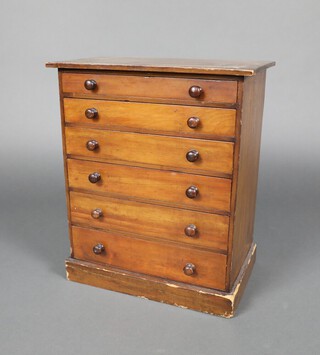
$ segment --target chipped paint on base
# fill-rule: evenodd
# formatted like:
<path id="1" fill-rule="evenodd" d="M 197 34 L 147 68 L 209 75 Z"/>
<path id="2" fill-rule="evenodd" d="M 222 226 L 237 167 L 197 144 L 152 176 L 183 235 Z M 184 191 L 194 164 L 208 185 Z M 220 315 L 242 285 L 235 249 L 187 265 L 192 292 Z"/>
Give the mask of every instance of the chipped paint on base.
<path id="1" fill-rule="evenodd" d="M 168 286 L 174 288 L 179 288 L 179 286 L 174 284 L 168 283 L 165 284 Z"/>
<path id="2" fill-rule="evenodd" d="M 201 290 L 198 290 L 199 293 L 202 294 L 210 295 L 218 297 L 229 300 L 233 309 L 235 302 L 235 298 L 236 298 L 240 288 L 242 280 L 243 275 L 239 275 L 242 276 L 238 280 L 235 286 L 231 292 L 229 293 L 222 293 L 216 292 L 218 293 L 209 292 Z M 248 254 L 247 262 L 244 266 L 245 269 L 249 266 L 252 260 L 252 258 L 256 251 L 256 244 L 254 244 L 251 249 L 250 254 L 249 256 Z M 233 310 L 231 314 L 227 313 L 226 313 L 225 317 L 230 318 L 234 316 Z"/>
<path id="3" fill-rule="evenodd" d="M 239 290 L 241 284 L 241 280 L 237 285 L 235 289 L 231 292 L 233 293 L 226 294 L 220 297 L 222 297 L 222 298 L 230 300 L 230 301 L 233 306 L 235 298 Z"/>
<path id="4" fill-rule="evenodd" d="M 176 304 L 178 303 L 173 303 L 173 305 L 179 307 L 179 308 L 188 309 L 188 307 L 182 305 Z"/>
<path id="5" fill-rule="evenodd" d="M 139 295 L 136 296 L 136 297 L 147 300 L 149 300 L 147 297 Z"/>
<path id="6" fill-rule="evenodd" d="M 256 244 L 253 244 L 247 256 L 245 263 L 240 272 L 234 287 L 230 293 L 227 293 L 222 291 L 206 289 L 193 286 L 192 292 L 205 295 L 212 297 L 213 305 L 215 301 L 214 297 L 230 301 L 230 309 L 224 311 L 224 313 L 214 313 L 214 312 L 185 306 L 178 303 L 174 303 L 164 300 L 157 300 L 155 301 L 167 304 L 171 304 L 180 308 L 187 309 L 196 310 L 206 314 L 218 316 L 225 318 L 230 318 L 234 317 L 237 297 L 239 293 L 242 282 L 248 268 L 256 251 Z M 72 258 L 66 260 L 66 275 L 68 280 L 73 281 L 78 281 L 76 276 L 73 280 L 73 275 L 68 273 L 68 269 L 74 270 L 78 272 L 89 274 L 95 274 L 95 271 L 101 271 L 112 276 L 102 275 L 100 276 L 115 278 L 117 275 L 132 278 L 137 277 L 139 281 L 143 280 L 147 282 L 153 282 L 160 283 L 168 287 L 180 289 L 184 289 L 183 284 L 166 282 L 155 277 L 154 280 L 150 280 L 150 277 L 144 277 L 141 275 L 136 275 L 132 272 L 121 271 L 121 269 L 110 269 L 94 264 L 88 265 L 88 262 L 77 260 L 75 265 Z M 142 295 L 138 295 L 133 293 L 127 293 L 143 299 L 150 300 L 155 300 L 151 297 L 146 297 Z M 78 267 L 82 267 L 80 271 Z M 112 290 L 112 288 L 105 288 Z"/>

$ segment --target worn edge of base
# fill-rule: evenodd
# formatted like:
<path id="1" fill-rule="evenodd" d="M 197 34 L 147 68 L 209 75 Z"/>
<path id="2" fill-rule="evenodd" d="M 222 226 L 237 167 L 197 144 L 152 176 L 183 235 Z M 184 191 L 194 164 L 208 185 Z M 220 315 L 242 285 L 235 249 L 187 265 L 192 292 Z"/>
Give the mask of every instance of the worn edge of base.
<path id="1" fill-rule="evenodd" d="M 253 244 L 245 260 L 232 290 L 228 293 L 212 289 L 190 285 L 161 278 L 132 272 L 112 267 L 108 265 L 102 265 L 71 258 L 66 259 L 66 272 L 68 280 L 135 296 L 177 306 L 227 318 L 233 317 L 243 294 L 254 264 L 256 255 L 256 244 Z"/>

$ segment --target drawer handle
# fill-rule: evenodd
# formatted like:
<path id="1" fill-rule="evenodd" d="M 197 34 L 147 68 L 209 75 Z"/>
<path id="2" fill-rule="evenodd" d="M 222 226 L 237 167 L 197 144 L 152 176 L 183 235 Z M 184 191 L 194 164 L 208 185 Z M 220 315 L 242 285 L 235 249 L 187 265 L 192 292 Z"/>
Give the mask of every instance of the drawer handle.
<path id="1" fill-rule="evenodd" d="M 91 90 L 91 91 L 96 89 L 97 87 L 97 82 L 95 80 L 89 79 L 91 80 L 87 80 L 84 82 L 84 86 L 87 90 Z"/>
<path id="2" fill-rule="evenodd" d="M 89 108 L 85 110 L 85 114 L 86 118 L 90 119 L 94 119 L 98 117 L 98 110 L 94 108 Z"/>
<path id="3" fill-rule="evenodd" d="M 186 159 L 190 162 L 194 162 L 198 160 L 200 156 L 198 151 L 196 150 L 190 150 L 186 155 Z"/>
<path id="4" fill-rule="evenodd" d="M 189 90 L 189 95 L 193 98 L 198 98 L 202 95 L 203 91 L 203 89 L 199 86 L 191 86 Z"/>
<path id="5" fill-rule="evenodd" d="M 92 218 L 97 219 L 101 218 L 103 215 L 103 211 L 101 209 L 97 208 L 97 209 L 92 210 L 91 214 Z"/>
<path id="6" fill-rule="evenodd" d="M 97 255 L 98 255 L 102 254 L 105 250 L 105 248 L 103 244 L 99 243 L 93 247 L 93 252 Z"/>
<path id="7" fill-rule="evenodd" d="M 101 180 L 101 174 L 97 172 L 92 172 L 94 173 L 89 174 L 88 178 L 91 183 L 96 183 Z"/>
<path id="8" fill-rule="evenodd" d="M 200 123 L 200 118 L 196 117 L 190 117 L 187 121 L 187 123 L 188 127 L 194 129 L 198 127 Z"/>
<path id="9" fill-rule="evenodd" d="M 195 265 L 191 263 L 187 263 L 184 267 L 183 270 L 185 275 L 190 276 L 194 274 L 195 274 L 196 269 Z"/>
<path id="10" fill-rule="evenodd" d="M 198 232 L 197 227 L 193 224 L 188 224 L 190 225 L 186 226 L 184 231 L 186 236 L 191 237 L 196 237 L 196 236 Z"/>
<path id="11" fill-rule="evenodd" d="M 186 191 L 186 196 L 191 199 L 193 199 L 197 197 L 199 192 L 198 188 L 195 186 L 190 186 Z"/>
<path id="12" fill-rule="evenodd" d="M 99 148 L 99 143 L 95 140 L 91 140 L 87 142 L 86 145 L 86 146 L 89 151 L 93 151 Z"/>

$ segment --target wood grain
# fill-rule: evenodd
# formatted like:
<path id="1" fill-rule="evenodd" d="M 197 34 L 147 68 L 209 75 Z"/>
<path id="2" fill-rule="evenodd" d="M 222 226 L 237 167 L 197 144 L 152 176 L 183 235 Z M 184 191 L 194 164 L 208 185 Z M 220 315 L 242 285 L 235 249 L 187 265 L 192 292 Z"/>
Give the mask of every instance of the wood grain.
<path id="1" fill-rule="evenodd" d="M 183 136 L 194 138 L 204 138 L 228 140 L 233 140 L 235 133 L 235 122 L 236 110 L 230 109 L 223 109 L 192 106 L 185 106 L 158 104 L 152 104 L 125 102 L 65 98 L 64 102 L 65 122 L 72 124 L 78 124 L 84 126 L 114 130 L 164 134 L 166 135 Z M 84 113 L 87 108 L 96 108 L 99 116 L 95 119 L 87 119 Z M 191 117 L 197 117 L 201 120 L 199 126 L 195 129 L 189 128 L 186 121 Z"/>
<path id="2" fill-rule="evenodd" d="M 211 212 L 221 214 L 228 214 L 230 207 L 231 180 L 227 179 L 188 174 L 166 171 L 93 162 L 70 159 L 68 159 L 69 184 L 70 188 L 113 197 L 129 199 L 146 202 L 179 207 L 187 209 Z M 186 196 L 185 192 L 188 187 L 193 185 L 197 186 L 199 190 L 199 194 L 195 199 L 191 199 Z M 88 175 L 93 172 L 99 172 L 102 176 L 101 181 L 95 184 L 90 183 L 88 179 Z"/>
<path id="3" fill-rule="evenodd" d="M 191 284 L 223 290 L 225 289 L 226 255 L 169 244 L 130 237 L 114 232 L 105 232 L 77 227 L 73 227 L 72 231 L 74 250 L 74 258 L 82 260 L 105 264 L 144 274 L 162 277 Z M 186 263 L 193 263 L 196 267 L 196 273 L 191 276 L 184 275 L 183 269 Z M 100 243 L 103 244 L 106 251 L 97 256 L 92 250 L 95 245 Z"/>
<path id="4" fill-rule="evenodd" d="M 117 199 L 103 196 L 95 196 L 70 191 L 70 200 L 71 222 L 77 225 L 108 230 L 113 230 L 171 241 L 191 245 L 195 247 L 205 247 L 215 249 L 215 251 L 226 253 L 228 237 L 229 217 L 218 215 L 149 204 L 132 201 Z M 195 237 L 189 237 L 184 234 L 184 228 L 190 224 L 194 224 L 197 228 L 197 232 Z M 97 219 L 92 218 L 91 212 L 98 208 L 102 210 L 103 216 Z"/>
<path id="5" fill-rule="evenodd" d="M 101 266 L 98 264 L 78 260 L 70 258 L 66 260 L 66 270 L 68 280 L 103 288 L 161 302 L 210 314 L 217 315 L 228 318 L 233 317 L 243 294 L 254 264 L 256 256 L 256 246 L 253 245 L 245 261 L 232 290 L 228 293 L 216 290 L 182 283 L 153 276 L 143 275 L 105 265 Z"/>
<path id="6" fill-rule="evenodd" d="M 47 67 L 56 68 L 85 69 L 110 70 L 148 72 L 182 73 L 193 74 L 211 74 L 239 76 L 251 76 L 262 70 L 275 65 L 275 62 L 269 61 L 235 61 L 225 60 L 203 59 L 154 58 L 128 58 L 106 57 L 97 57 L 67 61 L 50 62 L 46 64 Z"/>
<path id="7" fill-rule="evenodd" d="M 120 58 L 93 58 L 66 62 L 47 63 L 48 67 L 59 67 L 60 99 L 71 255 L 66 264 L 68 279 L 227 317 L 233 316 L 249 277 L 255 258 L 255 246 L 253 242 L 253 232 L 266 68 L 273 66 L 275 62 L 230 62 L 222 61 Z M 88 119 L 83 112 L 89 108 L 96 108 L 94 119 Z M 197 128 L 188 128 L 187 119 L 197 117 L 193 122 Z"/>
<path id="8" fill-rule="evenodd" d="M 160 77 L 127 75 L 113 75 L 105 73 L 95 72 L 83 74 L 81 73 L 73 73 L 63 72 L 62 77 L 62 85 L 63 91 L 66 96 L 74 97 L 86 95 L 120 100 L 133 101 L 143 101 L 144 98 L 157 100 L 166 100 L 169 102 L 181 101 L 188 102 L 199 105 L 203 102 L 208 104 L 223 103 L 227 103 L 232 104 L 236 103 L 237 93 L 237 81 L 208 80 L 181 78 Z M 198 99 L 190 97 L 189 90 L 191 86 L 199 86 L 203 88 L 203 95 Z M 95 80 L 97 83 L 97 89 L 91 92 L 85 89 L 84 84 L 85 80 Z"/>
<path id="9" fill-rule="evenodd" d="M 58 76 L 59 84 L 59 95 L 60 113 L 61 118 L 60 116 L 61 131 L 62 139 L 63 161 L 64 168 L 65 188 L 66 203 L 67 211 L 68 233 L 70 245 L 70 256 L 73 257 L 73 249 L 71 227 L 71 217 L 70 204 L 69 187 L 69 183 L 67 163 L 66 145 L 65 134 L 65 126 L 64 111 L 64 107 L 62 89 L 62 77 L 60 72 Z"/>
<path id="10" fill-rule="evenodd" d="M 239 146 L 239 150 L 238 163 L 234 163 L 238 168 L 237 177 L 234 181 L 233 193 L 235 193 L 234 221 L 232 228 L 230 228 L 230 240 L 232 244 L 230 256 L 230 288 L 232 286 L 239 273 L 244 261 L 253 241 L 253 230 L 255 215 L 255 208 L 259 166 L 260 144 L 264 101 L 265 81 L 266 73 L 263 71 L 251 78 L 245 78 L 243 86 L 243 100 L 240 121 L 241 119 Z"/>
<path id="11" fill-rule="evenodd" d="M 94 160 L 98 160 L 113 163 L 150 167 L 195 173 L 214 176 L 231 176 L 232 172 L 233 156 L 233 143 L 229 142 L 223 142 L 195 139 L 142 134 L 90 129 L 78 127 L 66 127 L 65 131 L 66 139 L 67 154 L 76 157 L 83 157 Z M 196 149 L 200 153 L 200 158 L 194 162 L 190 162 L 185 158 L 188 151 Z M 91 140 L 96 140 L 99 144 L 99 148 L 93 151 L 87 150 L 86 143 Z"/>

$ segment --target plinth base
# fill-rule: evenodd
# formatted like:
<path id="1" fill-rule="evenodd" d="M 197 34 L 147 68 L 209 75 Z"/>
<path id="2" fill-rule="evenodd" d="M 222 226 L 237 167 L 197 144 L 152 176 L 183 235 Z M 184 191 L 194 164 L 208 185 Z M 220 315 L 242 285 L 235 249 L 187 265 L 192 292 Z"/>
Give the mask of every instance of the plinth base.
<path id="1" fill-rule="evenodd" d="M 256 245 L 253 243 L 232 290 L 228 293 L 212 289 L 204 288 L 164 279 L 152 276 L 144 275 L 111 267 L 107 265 L 101 265 L 70 258 L 66 259 L 66 270 L 68 280 L 123 293 L 177 306 L 180 307 L 229 318 L 233 317 L 242 295 L 252 270 L 255 261 L 256 253 Z"/>

